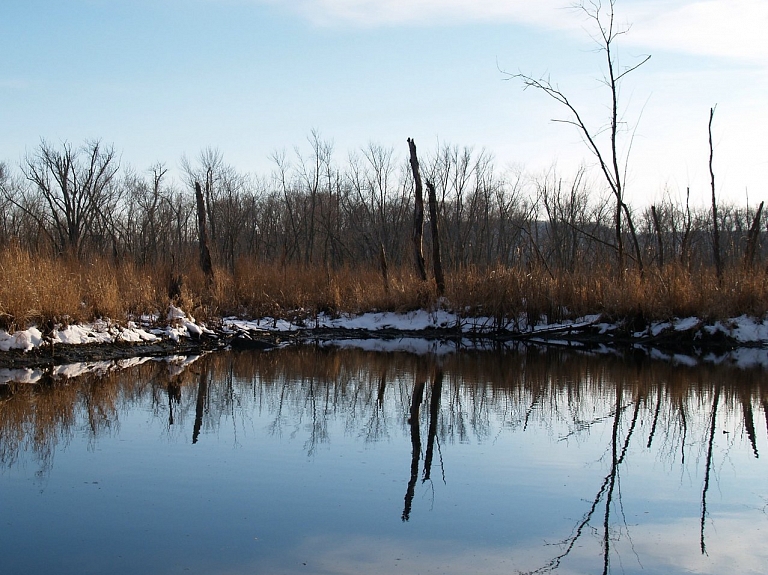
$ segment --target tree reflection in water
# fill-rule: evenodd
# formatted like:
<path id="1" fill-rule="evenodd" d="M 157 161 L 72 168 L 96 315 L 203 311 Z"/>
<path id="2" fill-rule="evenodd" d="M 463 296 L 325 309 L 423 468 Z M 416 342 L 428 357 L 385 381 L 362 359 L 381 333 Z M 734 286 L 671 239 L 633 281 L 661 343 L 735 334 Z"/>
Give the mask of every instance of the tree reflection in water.
<path id="1" fill-rule="evenodd" d="M 740 433 L 750 457 L 759 458 L 757 418 L 768 420 L 768 387 L 765 373 L 758 369 L 735 371 L 725 366 L 685 367 L 650 361 L 637 364 L 618 359 L 532 349 L 518 353 L 475 352 L 433 356 L 326 349 L 307 346 L 262 353 L 219 353 L 184 364 L 153 361 L 103 376 L 90 374 L 71 381 L 49 374 L 38 383 L 0 385 L 0 465 L 13 467 L 21 456 L 35 455 L 42 475 L 50 471 L 57 447 L 65 447 L 74 436 L 85 433 L 92 442 L 119 429 L 120 415 L 135 406 L 148 404 L 168 435 L 198 444 L 228 421 L 238 433 L 257 413 L 268 415 L 270 435 L 303 438 L 303 449 L 308 457 L 316 457 L 318 448 L 333 441 L 334 421 L 342 421 L 344 433 L 368 443 L 382 442 L 398 431 L 410 437 L 410 463 L 401 518 L 406 523 L 414 515 L 414 496 L 420 481 L 431 485 L 437 451 L 442 481 L 446 481 L 441 446 L 471 441 L 485 442 L 502 433 L 525 433 L 534 424 L 550 430 L 559 441 L 579 441 L 597 428 L 610 428 L 601 464 L 606 468 L 582 514 L 564 539 L 553 533 L 559 551 L 530 574 L 557 570 L 585 537 L 595 538 L 601 549 L 603 574 L 610 571 L 617 541 L 631 536 L 622 501 L 622 469 L 637 450 L 653 451 L 656 461 L 688 470 L 689 477 L 702 476 L 699 551 L 707 553 L 708 498 L 719 458 L 726 457 L 717 440 L 719 428 L 732 434 L 727 449 L 732 449 Z M 692 451 L 704 457 L 689 457 Z"/>
<path id="2" fill-rule="evenodd" d="M 421 378 L 415 382 L 408 422 L 410 428 L 410 432 L 412 451 L 411 459 L 410 476 L 405 497 L 404 509 L 401 517 L 404 522 L 409 520 L 415 488 L 419 473 L 419 466 L 421 455 L 420 422 L 420 407 L 424 393 L 425 383 Z"/>
<path id="3" fill-rule="evenodd" d="M 419 466 L 422 456 L 420 427 L 421 423 L 421 409 L 426 383 L 423 377 L 419 377 L 414 386 L 408 422 L 412 446 L 410 474 L 404 502 L 404 509 L 401 517 L 402 521 L 409 521 L 412 503 L 419 474 Z M 439 447 L 437 432 L 443 380 L 443 370 L 435 365 L 430 395 L 429 414 L 426 452 L 424 456 L 424 465 L 422 483 L 430 481 L 433 457 L 436 443 Z M 445 476 L 443 471 L 443 481 L 445 481 Z M 442 457 L 440 461 L 442 471 Z"/>

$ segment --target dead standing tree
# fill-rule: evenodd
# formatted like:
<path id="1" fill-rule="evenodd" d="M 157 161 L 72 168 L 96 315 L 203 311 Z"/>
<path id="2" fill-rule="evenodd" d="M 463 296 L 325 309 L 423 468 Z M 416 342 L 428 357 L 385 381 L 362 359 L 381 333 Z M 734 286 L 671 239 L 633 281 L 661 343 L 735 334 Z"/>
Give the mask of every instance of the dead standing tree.
<path id="1" fill-rule="evenodd" d="M 762 210 L 763 212 L 764 202 L 761 201 L 755 215 L 747 237 L 747 243 L 744 256 L 743 263 L 745 269 L 752 269 L 754 262 L 757 245 L 760 233 Z"/>
<path id="2" fill-rule="evenodd" d="M 433 269 L 437 290 L 438 296 L 443 296 L 445 291 L 445 282 L 442 265 L 439 230 L 439 219 L 436 194 L 434 185 L 429 181 L 427 181 L 430 217 L 431 234 L 433 254 Z"/>
<path id="3" fill-rule="evenodd" d="M 713 169 L 714 147 L 713 149 L 712 129 L 715 107 L 710 109 L 708 129 L 709 155 L 709 169 L 711 185 L 712 216 L 713 226 L 713 252 L 717 278 L 720 283 L 722 280 L 722 266 L 717 205 L 716 199 L 715 178 Z"/>
<path id="4" fill-rule="evenodd" d="M 407 141 L 409 145 L 410 155 L 410 163 L 413 174 L 415 189 L 415 200 L 414 223 L 412 237 L 414 248 L 416 271 L 422 281 L 426 281 L 427 277 L 423 251 L 423 236 L 424 214 L 423 189 L 414 139 L 408 138 Z"/>
<path id="5" fill-rule="evenodd" d="M 609 90 L 611 102 L 609 124 L 605 129 L 593 129 L 588 126 L 576 107 L 564 93 L 547 78 L 538 79 L 521 73 L 508 75 L 522 80 L 525 89 L 532 87 L 540 90 L 567 108 L 571 115 L 570 119 L 553 120 L 576 126 L 589 150 L 596 158 L 601 171 L 616 201 L 615 223 L 615 236 L 619 273 L 622 273 L 624 266 L 624 250 L 622 236 L 622 213 L 626 219 L 639 271 L 643 272 L 642 252 L 636 234 L 631 212 L 624 200 L 624 188 L 626 176 L 626 158 L 622 159 L 618 147 L 620 117 L 619 108 L 619 84 L 624 77 L 636 70 L 650 59 L 650 55 L 645 56 L 641 61 L 632 66 L 620 69 L 614 46 L 617 38 L 628 31 L 628 27 L 620 28 L 615 23 L 615 0 L 609 0 L 607 11 L 600 0 L 581 1 L 578 7 L 597 28 L 596 39 L 599 51 L 604 52 L 607 65 L 607 72 L 602 81 Z M 597 138 L 604 130 L 610 133 L 610 143 L 607 151 L 597 143 Z"/>
<path id="6" fill-rule="evenodd" d="M 206 214 L 205 203 L 200 183 L 195 181 L 195 190 L 197 206 L 198 224 L 200 259 L 201 268 L 206 278 L 207 287 L 210 289 L 213 284 L 214 274 L 210 252 L 208 245 L 208 241 L 206 229 Z"/>

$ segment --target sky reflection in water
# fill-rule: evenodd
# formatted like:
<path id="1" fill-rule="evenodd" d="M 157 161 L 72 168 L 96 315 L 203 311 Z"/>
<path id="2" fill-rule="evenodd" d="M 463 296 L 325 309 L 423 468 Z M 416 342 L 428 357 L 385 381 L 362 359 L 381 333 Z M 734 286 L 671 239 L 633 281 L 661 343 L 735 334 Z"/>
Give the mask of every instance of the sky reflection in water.
<path id="1" fill-rule="evenodd" d="M 762 573 L 768 560 L 763 537 L 768 525 L 767 425 L 768 387 L 765 373 L 720 367 L 694 368 L 530 350 L 519 354 L 467 353 L 436 357 L 298 348 L 266 353 L 224 353 L 200 358 L 182 372 L 156 360 L 110 376 L 9 386 L 0 392 L 0 448 L 3 536 L 0 540 L 3 573 L 527 573 Z"/>

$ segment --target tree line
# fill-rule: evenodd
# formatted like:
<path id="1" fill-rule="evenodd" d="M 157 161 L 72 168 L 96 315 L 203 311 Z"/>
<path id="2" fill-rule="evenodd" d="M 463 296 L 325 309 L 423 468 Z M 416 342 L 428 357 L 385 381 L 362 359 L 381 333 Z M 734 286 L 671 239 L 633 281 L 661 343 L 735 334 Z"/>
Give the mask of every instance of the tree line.
<path id="1" fill-rule="evenodd" d="M 304 149 L 273 154 L 271 174 L 246 174 L 227 164 L 219 150 L 205 149 L 193 160 L 181 159 L 182 182 L 169 178 L 167 166 L 159 162 L 143 172 L 121 166 L 115 148 L 100 141 L 53 144 L 43 140 L 15 169 L 4 163 L 0 169 L 0 246 L 17 245 L 32 253 L 86 259 L 95 255 L 147 265 L 189 261 L 197 252 L 198 233 L 194 184 L 200 183 L 214 264 L 233 273 L 240 258 L 333 269 L 345 266 L 377 265 L 383 251 L 390 265 L 413 266 L 414 174 L 404 145 L 402 151 L 372 143 L 337 161 L 332 143 L 313 131 Z M 756 265 L 763 257 L 762 207 L 719 205 L 714 222 L 712 210 L 690 205 L 690 190 L 682 200 L 669 193 L 657 204 L 634 209 L 625 204 L 627 219 L 634 219 L 639 250 L 618 261 L 615 256 L 629 232 L 624 228 L 616 233 L 614 208 L 610 204 L 611 191 L 584 166 L 568 176 L 553 170 L 534 176 L 517 169 L 500 170 L 490 152 L 443 144 L 421 156 L 421 173 L 436 194 L 436 214 L 426 214 L 423 240 L 432 244 L 430 219 L 438 219 L 443 266 L 452 273 L 470 266 L 482 269 L 541 265 L 551 274 L 607 265 L 633 267 L 673 264 L 698 267 L 714 265 L 713 232 L 718 230 L 722 265 Z"/>

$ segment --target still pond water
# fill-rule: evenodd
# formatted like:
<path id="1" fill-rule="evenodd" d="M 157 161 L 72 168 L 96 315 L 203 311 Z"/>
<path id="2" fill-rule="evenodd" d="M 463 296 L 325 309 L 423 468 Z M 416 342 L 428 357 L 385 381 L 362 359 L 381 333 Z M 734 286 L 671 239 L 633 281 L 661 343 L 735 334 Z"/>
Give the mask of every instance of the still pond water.
<path id="1" fill-rule="evenodd" d="M 302 347 L 266 352 L 227 352 L 172 362 L 151 360 L 122 371 L 68 379 L 47 377 L 37 384 L 0 384 L 0 573 L 288 574 L 521 573 L 593 574 L 768 573 L 768 426 L 768 377 L 764 371 L 714 367 L 692 367 L 536 350 L 509 353 L 473 352 L 429 356 Z"/>

